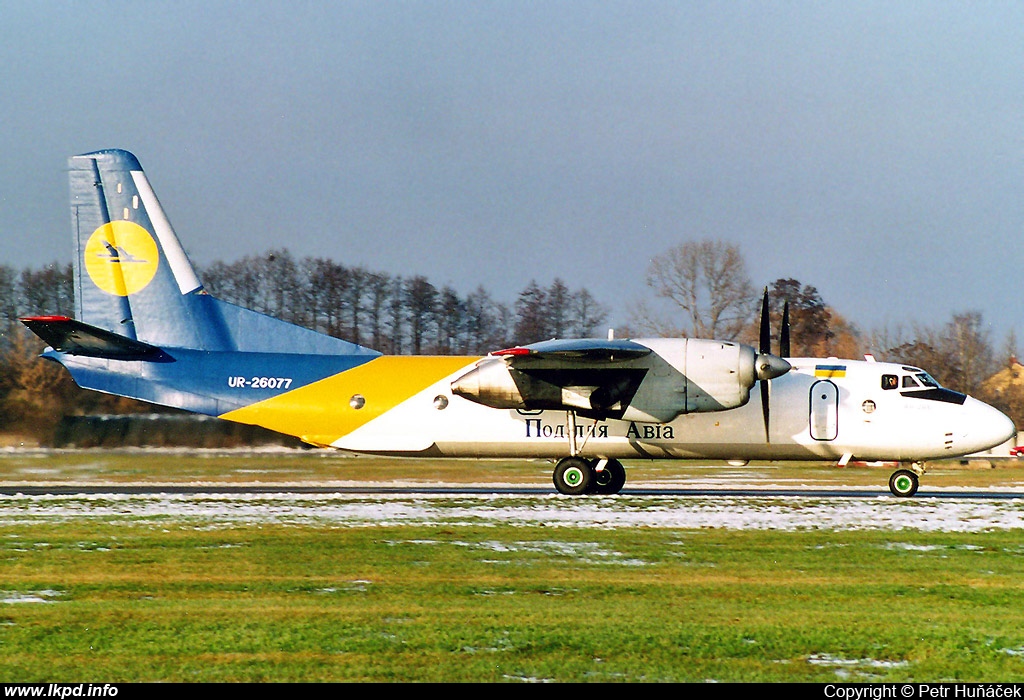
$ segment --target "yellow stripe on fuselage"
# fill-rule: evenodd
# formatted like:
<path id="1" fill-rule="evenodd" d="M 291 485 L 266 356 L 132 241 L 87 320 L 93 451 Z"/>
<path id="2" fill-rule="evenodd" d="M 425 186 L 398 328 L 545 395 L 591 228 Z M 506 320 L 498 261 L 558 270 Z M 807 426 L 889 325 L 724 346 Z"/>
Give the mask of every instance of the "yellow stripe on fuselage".
<path id="1" fill-rule="evenodd" d="M 467 369 L 481 358 L 477 357 L 423 356 L 382 356 L 354 368 L 284 394 L 223 414 L 219 418 L 241 423 L 257 425 L 299 438 L 311 444 L 328 445 L 366 424 L 433 384 L 463 368 Z M 356 395 L 362 396 L 365 402 L 360 409 L 353 406 L 352 397 Z"/>

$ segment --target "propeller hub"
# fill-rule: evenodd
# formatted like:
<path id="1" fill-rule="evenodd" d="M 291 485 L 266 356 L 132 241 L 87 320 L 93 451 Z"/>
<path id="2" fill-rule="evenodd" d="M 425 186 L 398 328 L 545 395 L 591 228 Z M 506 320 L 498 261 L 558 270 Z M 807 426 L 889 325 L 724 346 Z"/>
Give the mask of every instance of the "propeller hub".
<path id="1" fill-rule="evenodd" d="M 787 373 L 792 367 L 790 363 L 784 359 L 769 353 L 760 353 L 756 359 L 756 376 L 758 380 L 769 380 L 774 379 Z"/>

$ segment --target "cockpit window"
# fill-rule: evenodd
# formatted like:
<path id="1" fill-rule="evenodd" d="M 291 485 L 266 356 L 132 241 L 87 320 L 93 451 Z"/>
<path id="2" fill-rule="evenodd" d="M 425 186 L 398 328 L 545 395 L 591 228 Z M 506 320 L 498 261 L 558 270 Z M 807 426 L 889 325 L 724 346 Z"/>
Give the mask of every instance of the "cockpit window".
<path id="1" fill-rule="evenodd" d="M 898 378 L 896 375 L 888 374 L 883 374 L 881 380 L 881 386 L 883 390 L 889 390 L 894 389 L 898 387 Z"/>
<path id="2" fill-rule="evenodd" d="M 899 394 L 906 399 L 935 401 L 954 404 L 963 405 L 968 397 L 964 394 L 944 388 L 929 374 L 918 368 L 904 367 L 902 368 L 910 374 L 901 375 L 902 389 Z"/>

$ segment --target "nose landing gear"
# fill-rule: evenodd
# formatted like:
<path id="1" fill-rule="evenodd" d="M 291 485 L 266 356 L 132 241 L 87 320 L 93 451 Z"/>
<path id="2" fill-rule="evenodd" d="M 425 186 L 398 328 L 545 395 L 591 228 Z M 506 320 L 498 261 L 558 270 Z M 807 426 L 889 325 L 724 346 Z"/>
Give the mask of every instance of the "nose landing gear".
<path id="1" fill-rule="evenodd" d="M 911 497 L 915 495 L 919 487 L 920 475 L 924 472 L 916 462 L 910 469 L 899 469 L 892 474 L 889 480 L 889 487 L 892 494 L 898 497 Z"/>

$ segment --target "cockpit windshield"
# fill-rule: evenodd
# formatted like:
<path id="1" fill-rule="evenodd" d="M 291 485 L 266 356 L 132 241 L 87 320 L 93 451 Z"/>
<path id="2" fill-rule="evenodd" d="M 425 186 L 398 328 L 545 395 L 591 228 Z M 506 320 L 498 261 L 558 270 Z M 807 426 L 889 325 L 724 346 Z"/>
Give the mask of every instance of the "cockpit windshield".
<path id="1" fill-rule="evenodd" d="M 917 368 L 903 367 L 906 374 L 888 374 L 882 376 L 882 389 L 896 389 L 898 384 L 900 389 L 899 394 L 903 397 L 910 399 L 930 400 L 963 405 L 967 398 L 965 394 L 944 388 L 929 374 Z"/>
<path id="2" fill-rule="evenodd" d="M 909 373 L 900 375 L 892 374 L 883 374 L 881 385 L 882 389 L 889 390 L 900 388 L 904 390 L 923 390 L 942 389 L 941 385 L 928 373 L 915 368 L 903 367 Z"/>

